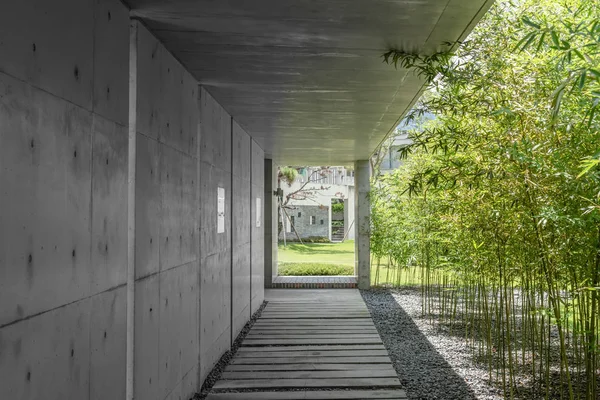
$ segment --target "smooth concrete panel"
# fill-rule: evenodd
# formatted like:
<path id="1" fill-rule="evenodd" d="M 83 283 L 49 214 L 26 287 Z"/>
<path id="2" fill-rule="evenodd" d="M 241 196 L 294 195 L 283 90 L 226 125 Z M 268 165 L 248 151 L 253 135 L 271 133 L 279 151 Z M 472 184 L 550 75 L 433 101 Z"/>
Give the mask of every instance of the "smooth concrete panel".
<path id="1" fill-rule="evenodd" d="M 255 312 L 260 306 L 264 299 L 265 275 L 264 239 L 265 237 L 265 195 L 264 152 L 256 142 L 252 141 L 251 172 L 251 196 L 252 200 L 251 211 L 251 263 L 252 276 L 251 291 L 251 313 Z M 257 199 L 260 199 L 260 211 L 257 210 Z"/>
<path id="2" fill-rule="evenodd" d="M 134 361 L 135 365 L 134 380 L 134 389 L 136 398 L 147 400 L 162 400 L 160 396 L 159 366 L 159 342 L 160 320 L 159 273 L 136 281 L 135 287 L 135 352 Z"/>
<path id="3" fill-rule="evenodd" d="M 163 93 L 161 93 L 162 85 L 158 84 L 163 79 L 161 65 L 161 61 L 164 57 L 165 49 L 141 23 L 134 21 L 137 26 L 138 33 L 137 92 L 137 131 L 157 140 L 165 134 L 160 131 L 166 129 L 167 120 L 167 116 L 159 107 Z"/>
<path id="4" fill-rule="evenodd" d="M 232 130 L 232 174 L 246 181 L 250 181 L 251 171 L 250 159 L 251 153 L 251 137 L 241 128 L 237 122 L 233 121 Z"/>
<path id="5" fill-rule="evenodd" d="M 231 117 L 227 113 L 203 87 L 201 90 L 201 112 L 202 130 L 200 150 L 200 160 L 225 171 L 231 172 L 231 130 L 232 126 Z"/>
<path id="6" fill-rule="evenodd" d="M 196 136 L 199 117 L 199 110 L 197 104 L 197 94 L 198 86 L 197 82 L 179 63 L 168 51 L 162 51 L 161 70 L 161 98 L 157 99 L 159 110 L 162 115 L 166 125 L 160 129 L 160 141 L 188 155 L 194 155 L 196 151 Z"/>
<path id="7" fill-rule="evenodd" d="M 198 376 L 198 368 L 195 364 L 195 366 L 185 373 L 183 378 L 167 396 L 164 400 L 187 400 L 192 399 L 195 393 L 198 392 L 197 384 Z"/>
<path id="8" fill-rule="evenodd" d="M 213 254 L 201 260 L 201 282 L 200 292 L 201 296 L 200 327 L 200 363 L 201 369 L 200 380 L 203 381 L 224 352 L 230 348 L 231 332 L 230 326 L 231 318 L 231 289 L 230 285 L 231 261 L 231 254 L 229 249 L 225 249 L 221 252 Z"/>
<path id="9" fill-rule="evenodd" d="M 138 131 L 188 155 L 196 155 L 197 131 L 199 118 L 198 99 L 198 83 L 148 30 L 142 25 L 137 22 L 138 30 Z"/>
<path id="10" fill-rule="evenodd" d="M 201 238 L 200 242 L 201 258 L 229 249 L 231 245 L 231 177 L 229 173 L 202 162 L 201 161 L 200 172 L 200 202 L 201 206 L 200 215 L 200 230 Z M 218 187 L 225 188 L 225 233 L 217 233 L 217 193 Z"/>
<path id="11" fill-rule="evenodd" d="M 198 82 L 185 70 L 183 72 L 183 86 L 181 90 L 181 106 L 180 110 L 181 130 L 182 128 L 181 150 L 185 153 L 190 155 L 197 156 L 199 142 L 198 131 L 198 126 L 200 121 L 199 90 Z"/>
<path id="12" fill-rule="evenodd" d="M 117 289 L 105 292 L 91 298 L 90 333 L 90 400 L 119 399 L 125 398 L 126 355 L 126 287 L 122 286 Z"/>
<path id="13" fill-rule="evenodd" d="M 255 313 L 262 304 L 264 300 L 265 277 L 264 274 L 264 239 L 253 241 L 251 246 L 252 250 L 251 259 L 252 257 L 252 284 L 251 288 L 252 292 L 251 307 L 251 313 Z"/>
<path id="14" fill-rule="evenodd" d="M 234 175 L 232 178 L 233 187 L 232 185 L 232 248 L 235 253 L 237 245 L 250 243 L 251 217 L 251 193 L 249 180 L 244 180 Z"/>
<path id="15" fill-rule="evenodd" d="M 344 216 L 346 235 L 346 240 L 355 240 L 355 231 L 354 227 L 355 221 L 355 190 L 353 186 L 348 186 L 348 197 L 344 201 Z"/>
<path id="16" fill-rule="evenodd" d="M 232 339 L 235 339 L 251 316 L 250 307 L 250 300 L 251 296 L 250 291 L 250 243 L 235 245 L 232 260 Z"/>
<path id="17" fill-rule="evenodd" d="M 88 399 L 89 392 L 90 340 L 89 324 L 91 300 L 85 299 L 0 329 L 0 399 L 44 399 L 53 400 L 76 399 Z"/>
<path id="18" fill-rule="evenodd" d="M 199 259 L 199 248 L 198 244 L 199 226 L 199 214 L 198 189 L 199 185 L 198 166 L 198 162 L 197 158 L 182 155 L 182 174 L 183 182 L 182 187 L 181 230 L 182 237 L 181 252 L 181 257 L 182 263 L 186 264 L 192 261 Z"/>
<path id="19" fill-rule="evenodd" d="M 160 297 L 159 352 L 158 357 L 160 398 L 166 398 L 177 386 L 187 372 L 196 365 L 199 348 L 198 341 L 198 282 L 197 278 L 198 266 L 197 261 L 189 264 L 177 267 L 160 273 Z"/>
<path id="20" fill-rule="evenodd" d="M 179 150 L 182 133 L 180 116 L 182 103 L 180 94 L 183 81 L 182 68 L 166 49 L 160 52 L 159 64 L 161 80 L 155 83 L 160 86 L 161 97 L 153 99 L 155 107 L 162 116 L 165 125 L 159 130 L 160 134 L 159 141 Z M 161 43 L 159 47 L 163 47 Z"/>
<path id="21" fill-rule="evenodd" d="M 163 144 L 158 145 L 159 158 L 161 205 L 161 220 L 159 232 L 160 244 L 160 270 L 168 269 L 182 264 L 181 255 L 181 250 L 183 239 L 181 228 L 183 184 L 183 179 L 182 154 L 176 150 Z"/>
<path id="22" fill-rule="evenodd" d="M 43 0 L 13 2 L 0 15 L 0 71 L 18 78 L 59 97 L 90 110 L 92 102 L 94 36 L 94 0 L 62 0 L 58 2 L 50 2 Z"/>
<path id="23" fill-rule="evenodd" d="M 92 235 L 91 258 L 93 267 L 91 270 L 92 292 L 97 293 L 125 283 L 127 262 L 127 185 L 127 128 L 94 114 L 93 122 L 92 187 Z"/>
<path id="24" fill-rule="evenodd" d="M 94 31 L 93 108 L 94 112 L 120 124 L 126 127 L 128 120 L 128 95 L 129 57 L 129 14 L 127 8 L 118 0 L 96 0 L 94 4 Z"/>
<path id="25" fill-rule="evenodd" d="M 0 73 L 0 157 L 3 169 L 0 196 L 0 212 L 2 219 L 0 230 L 0 257 L 2 261 L 0 284 L 0 326 L 7 323 L 77 300 L 89 294 L 90 288 L 91 143 L 92 115 L 83 109 Z"/>
<path id="26" fill-rule="evenodd" d="M 232 214 L 231 141 L 232 133 L 231 118 L 223 109 L 206 91 L 201 89 L 201 112 L 202 130 L 200 141 L 200 258 L 200 306 L 200 381 L 203 381 L 223 353 L 229 349 L 231 340 L 231 287 L 232 249 L 231 232 Z M 217 192 L 219 187 L 224 188 L 225 192 L 224 232 L 217 233 Z"/>
<path id="27" fill-rule="evenodd" d="M 263 202 L 264 240 L 263 244 L 264 264 L 264 286 L 267 288 L 271 287 L 272 282 L 277 273 L 277 248 L 278 226 L 278 214 L 277 197 L 273 194 L 277 187 L 277 167 L 271 159 L 264 159 L 264 193 Z"/>
<path id="28" fill-rule="evenodd" d="M 158 145 L 156 141 L 138 133 L 136 147 L 136 216 L 135 220 L 136 228 L 136 279 L 159 271 L 159 252 L 160 240 L 159 236 L 161 219 L 161 196 Z"/>

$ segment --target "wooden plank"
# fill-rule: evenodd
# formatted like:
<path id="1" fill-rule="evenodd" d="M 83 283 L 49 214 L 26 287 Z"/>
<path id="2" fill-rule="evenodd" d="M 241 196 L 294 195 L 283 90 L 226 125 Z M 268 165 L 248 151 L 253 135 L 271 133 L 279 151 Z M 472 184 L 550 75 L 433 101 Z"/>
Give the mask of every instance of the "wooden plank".
<path id="1" fill-rule="evenodd" d="M 246 340 L 266 340 L 297 339 L 338 339 L 336 338 L 345 339 L 367 339 L 380 340 L 379 334 L 349 334 L 351 333 L 343 334 L 339 333 L 337 334 L 333 334 L 329 333 L 325 334 L 299 334 L 289 333 L 287 334 L 281 334 L 277 335 L 269 334 L 255 334 L 247 336 Z"/>
<path id="2" fill-rule="evenodd" d="M 375 330 L 368 329 L 360 330 L 355 329 L 353 330 L 333 330 L 297 329 L 292 330 L 252 330 L 246 337 L 271 335 L 272 336 L 280 336 L 299 335 L 303 336 L 310 335 L 328 335 L 331 337 L 337 337 L 337 335 L 347 335 L 351 334 L 356 335 L 378 335 L 378 332 Z"/>
<path id="3" fill-rule="evenodd" d="M 295 301 L 295 294 L 287 300 L 268 303 L 266 308 L 245 339 L 234 358 L 226 368 L 221 380 L 215 384 L 213 391 L 242 391 L 238 393 L 211 393 L 207 400 L 214 400 L 341 399 L 407 399 L 404 391 L 388 389 L 400 387 L 398 378 L 366 305 L 357 293 L 351 302 L 345 300 L 339 302 L 321 301 Z M 338 300 L 334 296 L 326 295 L 322 299 Z M 379 386 L 382 390 L 362 390 Z M 305 388 L 317 388 L 326 390 L 299 390 Z M 330 390 L 341 388 L 347 390 Z"/>
<path id="4" fill-rule="evenodd" d="M 317 379 L 340 378 L 393 378 L 398 377 L 396 373 L 391 367 L 387 369 L 373 370 L 348 370 L 326 371 L 231 371 L 222 373 L 222 379 L 228 380 L 253 379 Z"/>
<path id="5" fill-rule="evenodd" d="M 373 325 L 370 319 L 352 320 L 348 320 L 342 319 L 338 320 L 326 319 L 289 319 L 285 320 L 279 319 L 264 319 L 256 322 L 252 327 L 271 326 L 329 326 L 333 327 L 358 326 L 367 326 L 372 327 Z"/>
<path id="6" fill-rule="evenodd" d="M 228 365 L 225 369 L 225 371 L 316 371 L 339 370 L 361 370 L 359 371 L 370 370 L 387 369 L 392 367 L 391 363 L 385 364 L 352 363 L 346 364 L 325 363 L 321 364 L 301 363 L 291 363 L 289 364 L 238 364 Z"/>
<path id="7" fill-rule="evenodd" d="M 209 394 L 206 400 L 325 400 L 344 399 L 348 400 L 369 399 L 402 400 L 408 399 L 404 390 L 360 390 L 348 391 L 344 390 L 330 391 L 311 391 L 271 392 L 263 392 L 221 393 Z"/>
<path id="8" fill-rule="evenodd" d="M 305 356 L 281 357 L 261 357 L 257 358 L 249 357 L 237 357 L 232 360 L 230 365 L 247 364 L 253 364 L 257 365 L 262 364 L 278 364 L 313 363 L 317 364 L 322 363 L 371 364 L 377 363 L 382 364 L 391 364 L 389 357 L 385 356 L 355 357 L 329 357 L 325 356 L 321 357 Z"/>
<path id="9" fill-rule="evenodd" d="M 282 332 L 293 331 L 327 331 L 331 332 L 340 331 L 338 332 L 356 331 L 365 332 L 363 331 L 372 332 L 379 332 L 373 327 L 365 326 L 354 326 L 356 327 L 348 326 L 318 326 L 314 325 L 306 326 L 307 325 L 301 326 L 297 325 L 293 326 L 288 326 L 284 325 L 279 327 L 272 326 L 268 327 L 254 327 L 251 332 L 258 331 Z"/>
<path id="10" fill-rule="evenodd" d="M 387 350 L 340 350 L 318 351 L 311 350 L 305 351 L 279 351 L 256 352 L 255 351 L 236 354 L 236 357 L 252 357 L 256 358 L 265 357 L 287 357 L 302 356 L 343 357 L 358 357 L 381 356 L 388 356 Z"/>
<path id="11" fill-rule="evenodd" d="M 252 389 L 281 389 L 285 388 L 289 389 L 302 388 L 343 388 L 366 387 L 387 387 L 385 388 L 401 387 L 399 380 L 396 378 L 332 378 L 328 379 L 295 379 L 255 380 L 251 379 L 245 380 L 221 380 L 215 383 L 213 390 Z"/>
<path id="12" fill-rule="evenodd" d="M 327 351 L 350 350 L 387 350 L 383 344 L 351 344 L 349 345 L 316 345 L 294 346 L 273 346 L 251 347 L 240 347 L 237 352 L 236 355 L 248 352 L 267 352 L 279 350 L 286 351 Z"/>
<path id="13" fill-rule="evenodd" d="M 307 345 L 322 344 L 381 344 L 382 340 L 378 337 L 371 339 L 345 339 L 341 338 L 337 339 L 272 339 L 268 341 L 253 339 L 246 339 L 242 342 L 242 346 L 248 346 L 281 345 L 298 345 L 303 344 Z"/>

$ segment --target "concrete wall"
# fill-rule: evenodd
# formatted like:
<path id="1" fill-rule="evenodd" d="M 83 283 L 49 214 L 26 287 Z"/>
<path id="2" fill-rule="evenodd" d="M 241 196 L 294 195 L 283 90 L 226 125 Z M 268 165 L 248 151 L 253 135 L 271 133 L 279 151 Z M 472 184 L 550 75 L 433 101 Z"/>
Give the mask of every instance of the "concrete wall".
<path id="1" fill-rule="evenodd" d="M 264 300 L 264 295 L 265 279 L 264 275 L 265 265 L 265 219 L 264 215 L 265 193 L 264 151 L 253 140 L 251 151 L 251 178 L 252 182 L 251 189 L 251 197 L 252 201 L 251 212 L 251 291 L 251 311 L 254 312 L 258 309 Z M 259 205 L 261 210 L 257 211 Z"/>
<path id="2" fill-rule="evenodd" d="M 0 399 L 117 399 L 125 397 L 127 225 L 129 26 L 128 10 L 117 0 L 37 2 L 13 3 L 10 13 L 0 13 L 0 244 Z M 206 91 L 201 91 L 196 81 L 144 27 L 138 24 L 137 106 L 136 219 L 135 398 L 152 399 L 187 399 L 192 395 L 262 299 L 263 249 L 261 228 L 252 228 L 252 193 L 263 194 L 263 177 L 255 166 L 263 164 L 263 152 Z M 216 234 L 216 187 L 226 188 L 225 233 Z"/>
<path id="3" fill-rule="evenodd" d="M 293 216 L 294 226 L 298 234 L 302 238 L 319 237 L 329 239 L 331 238 L 331 222 L 330 224 L 331 211 L 330 207 L 319 205 L 295 205 L 293 209 L 286 210 L 291 219 Z M 279 239 L 283 240 L 284 231 L 288 240 L 297 240 L 296 234 L 290 225 L 284 213 L 284 218 L 287 220 L 284 224 L 285 229 L 279 234 Z M 310 224 L 311 217 L 315 217 L 315 224 Z"/>
<path id="4" fill-rule="evenodd" d="M 351 240 L 355 240 L 355 228 L 354 230 L 355 222 L 355 186 L 348 187 L 348 197 L 344 199 L 344 219 L 345 223 L 344 230 L 345 228 L 346 239 Z"/>
<path id="5" fill-rule="evenodd" d="M 278 220 L 279 216 L 277 203 L 278 201 L 274 193 L 277 188 L 277 178 L 278 170 L 277 166 L 272 159 L 264 159 L 264 209 L 265 213 L 264 218 L 264 241 L 263 245 L 264 253 L 264 283 L 266 288 L 270 288 L 274 279 L 277 275 L 278 253 L 277 255 L 278 227 Z"/>
<path id="6" fill-rule="evenodd" d="M 127 239 L 127 198 L 128 42 L 128 11 L 117 1 L 48 1 L 14 2 L 9 11 L 0 14 L 0 220 L 0 399 L 88 399 L 125 398 L 125 290 Z"/>
<path id="7" fill-rule="evenodd" d="M 199 263 L 198 240 L 199 219 L 198 198 L 198 133 L 199 115 L 197 82 L 141 24 L 135 22 L 138 30 L 137 100 L 136 231 L 136 269 L 135 392 L 140 398 L 151 399 L 179 398 L 193 393 L 198 382 L 199 324 Z"/>

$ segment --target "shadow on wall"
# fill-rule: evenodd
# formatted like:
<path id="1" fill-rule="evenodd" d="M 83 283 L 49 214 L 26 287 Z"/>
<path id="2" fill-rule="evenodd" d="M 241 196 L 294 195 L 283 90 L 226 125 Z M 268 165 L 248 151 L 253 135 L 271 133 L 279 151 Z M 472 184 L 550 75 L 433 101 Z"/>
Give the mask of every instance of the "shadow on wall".
<path id="1" fill-rule="evenodd" d="M 456 373 L 451 366 L 422 333 L 412 319 L 397 302 L 389 291 L 380 289 L 372 291 L 361 291 L 367 305 L 401 382 L 407 392 L 409 399 L 446 399 L 477 400 L 477 397 L 461 376 Z M 441 392 L 445 393 L 443 397 L 436 396 Z"/>

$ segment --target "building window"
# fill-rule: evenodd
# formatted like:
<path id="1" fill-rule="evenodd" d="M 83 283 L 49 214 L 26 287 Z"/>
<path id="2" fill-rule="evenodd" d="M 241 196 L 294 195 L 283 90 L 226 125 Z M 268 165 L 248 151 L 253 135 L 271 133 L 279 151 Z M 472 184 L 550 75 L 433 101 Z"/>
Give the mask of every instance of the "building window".
<path id="1" fill-rule="evenodd" d="M 295 218 L 294 216 L 290 216 L 290 218 L 292 225 L 295 225 Z"/>
<path id="2" fill-rule="evenodd" d="M 320 221 L 321 226 L 322 225 L 324 225 L 324 221 L 322 218 Z"/>
<path id="3" fill-rule="evenodd" d="M 310 225 L 312 225 L 316 224 L 316 216 L 311 216 L 310 219 Z"/>
<path id="4" fill-rule="evenodd" d="M 298 212 L 298 216 L 300 219 L 301 215 L 301 212 Z"/>
<path id="5" fill-rule="evenodd" d="M 294 216 L 290 216 L 290 218 L 285 220 L 285 229 L 288 233 L 292 231 L 292 225 L 296 224 L 295 223 Z"/>

